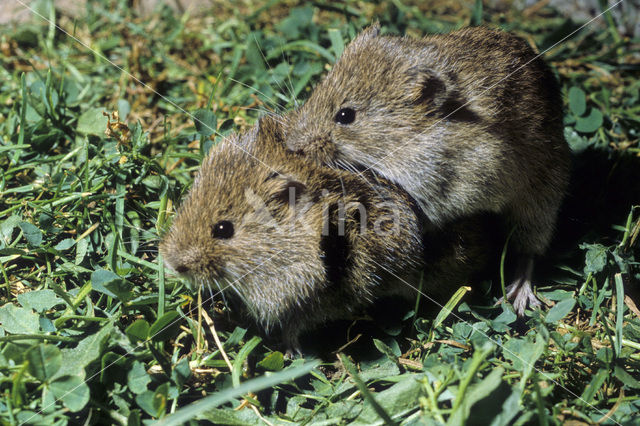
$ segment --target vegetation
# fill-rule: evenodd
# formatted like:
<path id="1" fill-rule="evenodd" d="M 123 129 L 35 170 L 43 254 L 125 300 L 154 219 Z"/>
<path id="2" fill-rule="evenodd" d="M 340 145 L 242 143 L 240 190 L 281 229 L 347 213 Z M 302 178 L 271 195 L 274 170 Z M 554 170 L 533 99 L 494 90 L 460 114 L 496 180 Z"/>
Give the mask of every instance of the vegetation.
<path id="1" fill-rule="evenodd" d="M 148 424 L 157 418 L 170 425 L 207 420 L 215 424 L 383 424 L 559 424 L 632 424 L 640 408 L 640 271 L 640 145 L 640 43 L 619 32 L 610 13 L 583 28 L 544 5 L 521 11 L 483 8 L 481 2 L 367 1 L 266 1 L 219 5 L 209 14 L 189 16 L 162 6 L 146 18 L 135 15 L 124 1 L 89 1 L 76 18 L 52 8 L 52 1 L 35 1 L 31 23 L 0 28 L 0 421 L 4 424 Z M 507 306 L 493 306 L 499 280 L 477 291 L 473 303 L 455 298 L 445 307 L 429 307 L 432 317 L 411 311 L 395 322 L 356 321 L 336 333 L 347 345 L 321 362 L 308 359 L 285 360 L 278 346 L 226 311 L 220 301 L 191 293 L 184 282 L 164 275 L 157 249 L 158 238 L 188 187 L 204 153 L 224 135 L 250 125 L 262 111 L 285 111 L 304 98 L 350 39 L 375 18 L 387 32 L 419 35 L 483 23 L 525 35 L 555 68 L 562 83 L 566 109 L 566 136 L 574 152 L 574 178 L 554 247 L 538 271 L 539 293 L 548 306 L 520 322 Z"/>

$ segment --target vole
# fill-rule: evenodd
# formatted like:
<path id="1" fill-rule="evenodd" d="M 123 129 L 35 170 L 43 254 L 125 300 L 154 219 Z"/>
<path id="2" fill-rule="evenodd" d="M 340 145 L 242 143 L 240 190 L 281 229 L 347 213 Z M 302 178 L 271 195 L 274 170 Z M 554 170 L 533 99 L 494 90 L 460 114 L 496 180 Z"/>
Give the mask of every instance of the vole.
<path id="1" fill-rule="evenodd" d="M 552 236 L 559 207 L 565 193 L 569 172 L 569 150 L 563 134 L 562 105 L 558 84 L 551 70 L 523 39 L 505 32 L 479 27 L 462 29 L 449 34 L 428 36 L 421 39 L 380 35 L 379 25 L 373 24 L 347 45 L 341 57 L 300 108 L 290 113 L 285 139 L 289 149 L 323 164 L 351 170 L 374 170 L 385 178 L 400 185 L 414 198 L 432 223 L 443 229 L 453 220 L 479 212 L 499 213 L 513 232 L 511 240 L 519 256 L 516 276 L 508 289 L 508 297 L 521 316 L 528 304 L 540 305 L 530 287 L 534 258 L 544 253 Z"/>
<path id="2" fill-rule="evenodd" d="M 167 267 L 198 285 L 222 289 L 232 305 L 239 301 L 249 315 L 268 332 L 275 328 L 281 330 L 283 343 L 290 353 L 300 350 L 298 341 L 299 333 L 332 320 L 350 318 L 379 297 L 387 295 L 416 296 L 409 280 L 423 264 L 425 254 L 420 213 L 411 198 L 398 186 L 383 180 L 365 180 L 359 175 L 314 164 L 287 151 L 284 146 L 281 119 L 267 116 L 246 133 L 229 137 L 213 148 L 204 160 L 187 197 L 179 209 L 171 228 L 161 241 L 160 248 Z M 445 248 L 437 248 L 430 258 L 425 274 L 423 289 L 428 294 L 441 294 L 464 280 L 473 269 L 470 252 L 461 237 L 453 236 Z"/>

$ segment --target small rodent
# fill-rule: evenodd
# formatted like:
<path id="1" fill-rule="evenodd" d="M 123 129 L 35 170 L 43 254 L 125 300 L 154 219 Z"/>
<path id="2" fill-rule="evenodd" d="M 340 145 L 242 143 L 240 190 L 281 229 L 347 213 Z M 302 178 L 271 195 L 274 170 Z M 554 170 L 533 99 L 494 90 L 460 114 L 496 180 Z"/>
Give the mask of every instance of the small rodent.
<path id="1" fill-rule="evenodd" d="M 317 165 L 287 151 L 284 145 L 281 118 L 266 116 L 246 133 L 229 137 L 213 148 L 205 159 L 188 195 L 179 209 L 171 228 L 161 241 L 160 249 L 167 267 L 198 285 L 215 289 L 226 289 L 223 294 L 233 306 L 244 305 L 244 310 L 269 333 L 273 328 L 281 330 L 283 342 L 288 351 L 299 351 L 298 335 L 303 331 L 333 320 L 350 318 L 379 297 L 390 295 L 409 297 L 416 296 L 414 290 L 401 280 L 408 280 L 422 267 L 424 259 L 423 238 L 419 209 L 407 194 L 394 184 L 374 179 L 366 180 L 356 174 Z M 462 237 L 452 235 L 447 247 L 438 247 L 428 260 L 423 280 L 423 289 L 429 296 L 447 294 L 454 284 L 462 284 L 474 269 L 477 258 Z"/>
<path id="2" fill-rule="evenodd" d="M 420 222 L 409 197 L 392 184 L 388 187 L 371 183 L 354 174 L 315 165 L 285 151 L 279 119 L 267 116 L 246 133 L 229 137 L 213 148 L 205 159 L 189 193 L 179 210 L 170 230 L 161 242 L 160 249 L 168 267 L 199 285 L 222 289 L 229 285 L 226 298 L 241 301 L 252 318 L 268 331 L 279 325 L 287 349 L 298 350 L 298 336 L 301 331 L 330 320 L 346 318 L 381 295 L 407 291 L 404 284 L 392 284 L 392 274 L 405 277 L 422 264 L 422 246 Z"/>
<path id="3" fill-rule="evenodd" d="M 519 315 L 523 314 L 527 304 L 540 305 L 530 287 L 534 257 L 544 253 L 551 239 L 560 205 L 566 190 L 569 172 L 569 150 L 563 134 L 562 102 L 558 84 L 551 70 L 523 39 L 505 32 L 479 27 L 461 29 L 450 34 L 432 35 L 421 39 L 379 35 L 379 25 L 374 24 L 359 35 L 346 47 L 341 57 L 300 108 L 290 113 L 285 138 L 288 149 L 324 164 L 349 170 L 370 169 L 404 188 L 418 203 L 431 222 L 444 228 L 450 221 L 479 212 L 498 212 L 505 220 L 507 229 L 513 229 L 512 242 L 518 254 L 518 265 L 515 279 L 508 288 L 508 296 Z"/>

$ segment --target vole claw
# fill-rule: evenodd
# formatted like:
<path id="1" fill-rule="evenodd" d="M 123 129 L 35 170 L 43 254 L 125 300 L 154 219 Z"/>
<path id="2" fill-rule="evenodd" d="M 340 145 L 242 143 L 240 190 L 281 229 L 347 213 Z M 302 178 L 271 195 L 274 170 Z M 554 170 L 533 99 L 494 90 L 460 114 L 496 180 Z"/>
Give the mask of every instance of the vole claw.
<path id="1" fill-rule="evenodd" d="M 542 306 L 542 304 L 532 290 L 531 277 L 533 269 L 533 257 L 527 256 L 519 260 L 516 275 L 516 279 L 506 287 L 506 295 L 507 301 L 511 302 L 516 314 L 520 317 L 524 316 L 524 312 L 528 306 L 535 308 Z M 501 297 L 496 304 L 497 305 L 504 302 L 504 297 Z"/>

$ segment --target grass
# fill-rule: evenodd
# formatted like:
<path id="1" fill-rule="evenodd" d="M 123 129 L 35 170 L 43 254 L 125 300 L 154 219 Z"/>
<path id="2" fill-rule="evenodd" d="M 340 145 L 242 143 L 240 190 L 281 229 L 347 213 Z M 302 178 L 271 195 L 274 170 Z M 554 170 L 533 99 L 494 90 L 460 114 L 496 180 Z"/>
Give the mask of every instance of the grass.
<path id="1" fill-rule="evenodd" d="M 235 6 L 220 4 L 209 16 L 182 16 L 164 7 L 145 18 L 132 15 L 123 2 L 91 2 L 74 18 L 52 9 L 50 1 L 33 2 L 37 15 L 29 24 L 0 28 L 0 315 L 0 420 L 7 424 L 148 424 L 152 418 L 173 425 L 206 420 L 215 424 L 382 424 L 542 424 L 575 423 L 632 424 L 640 406 L 640 312 L 638 308 L 640 209 L 640 119 L 639 42 L 619 33 L 611 15 L 582 29 L 546 6 L 525 14 L 456 2 L 364 1 L 328 2 L 321 0 L 310 5 L 288 1 L 243 2 Z M 566 135 L 574 153 L 574 177 L 553 248 L 538 270 L 539 292 L 548 306 L 520 322 L 507 307 L 493 307 L 490 295 L 475 305 L 458 297 L 428 318 L 411 311 L 398 323 L 376 324 L 373 336 L 361 331 L 364 319 L 350 328 L 357 341 L 321 364 L 307 358 L 288 361 L 254 329 L 226 314 L 220 302 L 202 302 L 183 282 L 164 275 L 157 251 L 158 237 L 188 187 L 205 151 L 225 134 L 250 126 L 261 112 L 293 109 L 341 52 L 342 45 L 376 17 L 387 32 L 415 35 L 447 31 L 473 22 L 502 27 L 527 37 L 555 68 L 562 83 L 566 109 Z M 194 123 L 193 115 L 218 132 Z"/>

